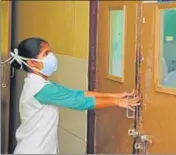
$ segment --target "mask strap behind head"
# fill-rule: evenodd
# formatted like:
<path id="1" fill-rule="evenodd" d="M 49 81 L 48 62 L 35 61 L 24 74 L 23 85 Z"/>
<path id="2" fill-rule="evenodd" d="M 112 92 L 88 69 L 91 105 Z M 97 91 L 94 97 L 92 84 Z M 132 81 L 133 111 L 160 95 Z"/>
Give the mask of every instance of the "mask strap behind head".
<path id="1" fill-rule="evenodd" d="M 39 61 L 38 59 L 26 58 L 18 55 L 18 50 L 19 49 L 15 48 L 13 53 L 12 51 L 10 54 L 11 55 L 10 58 L 9 58 L 3 62 L 1 62 L 1 65 L 3 65 L 8 62 L 11 64 L 15 59 L 21 66 L 20 70 L 21 69 L 23 69 L 23 64 L 30 68 L 30 69 L 34 70 L 38 72 L 40 72 L 40 70 L 36 68 L 32 67 L 25 62 L 24 60 L 32 60 L 40 62 Z"/>

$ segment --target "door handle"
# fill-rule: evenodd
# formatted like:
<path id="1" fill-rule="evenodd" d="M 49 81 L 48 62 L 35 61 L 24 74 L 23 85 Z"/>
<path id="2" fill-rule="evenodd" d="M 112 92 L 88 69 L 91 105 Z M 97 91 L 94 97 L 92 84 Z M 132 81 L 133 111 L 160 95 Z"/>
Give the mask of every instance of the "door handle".
<path id="1" fill-rule="evenodd" d="M 135 111 L 130 110 L 127 108 L 126 111 L 126 117 L 129 119 L 135 119 Z M 135 97 L 135 94 L 134 96 L 128 97 L 128 101 L 129 100 Z M 136 107 L 140 105 L 138 102 L 137 104 L 133 105 Z M 132 111 L 130 112 L 128 111 Z M 129 114 L 131 113 L 131 115 Z"/>
<path id="2" fill-rule="evenodd" d="M 134 119 L 135 117 L 135 113 L 136 112 L 132 111 L 131 112 L 132 115 L 129 114 L 129 109 L 127 107 L 126 112 L 126 117 L 129 119 Z"/>
<path id="3" fill-rule="evenodd" d="M 135 112 L 130 110 L 127 108 L 126 111 L 126 117 L 129 119 L 135 119 Z M 132 96 L 133 97 L 128 97 L 128 101 L 134 97 Z M 132 112 L 130 112 L 130 111 L 131 111 Z M 131 113 L 131 116 L 130 114 Z"/>

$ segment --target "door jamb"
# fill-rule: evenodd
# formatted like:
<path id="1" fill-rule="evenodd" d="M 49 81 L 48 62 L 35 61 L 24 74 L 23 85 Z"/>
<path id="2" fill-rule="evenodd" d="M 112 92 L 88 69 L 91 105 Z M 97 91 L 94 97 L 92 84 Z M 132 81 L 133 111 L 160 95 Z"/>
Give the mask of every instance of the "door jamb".
<path id="1" fill-rule="evenodd" d="M 97 29 L 97 24 L 98 2 L 96 1 L 90 1 L 89 12 L 89 54 L 88 71 L 88 90 L 90 91 L 94 91 L 96 87 L 96 47 Z M 94 145 L 95 127 L 95 114 L 94 110 L 89 110 L 87 116 L 87 154 L 94 154 Z"/>

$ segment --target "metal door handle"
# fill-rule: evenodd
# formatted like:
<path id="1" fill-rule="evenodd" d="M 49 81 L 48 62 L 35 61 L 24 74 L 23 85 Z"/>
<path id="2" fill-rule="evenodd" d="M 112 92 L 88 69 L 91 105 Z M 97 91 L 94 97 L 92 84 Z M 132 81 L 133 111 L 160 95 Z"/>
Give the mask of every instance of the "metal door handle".
<path id="1" fill-rule="evenodd" d="M 135 119 L 135 112 L 130 110 L 127 108 L 126 111 L 126 117 L 130 119 Z M 131 99 L 135 97 L 136 96 L 132 96 L 127 98 L 129 99 L 128 100 L 131 98 Z M 135 104 L 135 106 L 139 106 L 141 104 Z M 129 115 L 129 111 L 131 111 L 131 115 Z"/>
<path id="2" fill-rule="evenodd" d="M 133 111 L 131 111 L 132 115 L 130 117 L 129 113 L 129 109 L 126 109 L 126 117 L 130 119 L 134 119 L 135 117 L 135 112 Z"/>

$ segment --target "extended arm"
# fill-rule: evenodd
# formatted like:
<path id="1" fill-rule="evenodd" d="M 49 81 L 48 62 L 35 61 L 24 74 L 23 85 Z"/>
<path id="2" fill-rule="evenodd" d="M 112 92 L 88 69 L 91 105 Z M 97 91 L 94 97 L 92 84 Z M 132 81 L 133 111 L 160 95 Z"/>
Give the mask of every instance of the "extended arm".
<path id="1" fill-rule="evenodd" d="M 119 99 L 113 96 L 114 97 L 109 97 L 109 95 L 106 96 L 106 94 L 102 95 L 102 93 L 88 93 L 88 94 L 84 91 L 74 90 L 67 88 L 55 83 L 51 83 L 53 84 L 48 84 L 34 96 L 41 104 L 57 105 L 55 106 L 73 109 L 83 111 L 81 110 L 86 110 L 98 108 L 102 108 L 111 106 L 115 106 L 115 105 L 119 106 L 121 102 L 121 99 Z M 97 95 L 92 95 L 95 94 Z"/>

